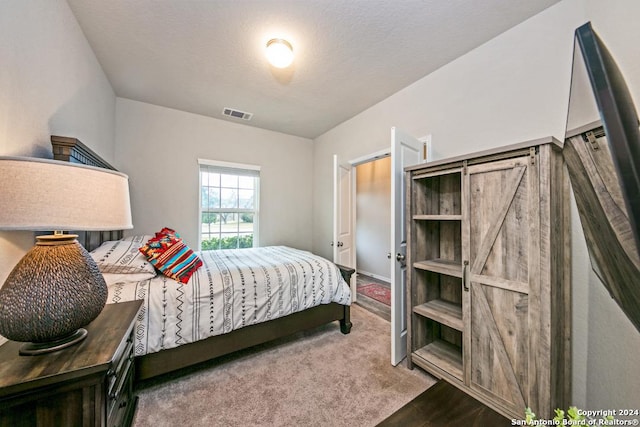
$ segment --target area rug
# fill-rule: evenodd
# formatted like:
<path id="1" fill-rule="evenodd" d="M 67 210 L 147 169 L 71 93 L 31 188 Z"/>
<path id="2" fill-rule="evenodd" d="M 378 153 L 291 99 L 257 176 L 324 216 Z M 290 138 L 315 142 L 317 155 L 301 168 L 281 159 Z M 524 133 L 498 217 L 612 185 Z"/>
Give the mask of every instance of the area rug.
<path id="1" fill-rule="evenodd" d="M 390 323 L 356 305 L 352 305 L 351 316 L 353 327 L 350 334 L 342 335 L 337 321 L 311 331 L 239 352 L 176 375 L 171 374 L 156 380 L 150 380 L 138 386 L 139 403 L 134 423 L 136 427 L 192 426 L 239 427 L 288 427 L 293 426 L 334 427 L 373 427 L 435 383 L 434 378 L 419 369 L 408 370 L 403 363 L 395 367 L 390 364 Z"/>
<path id="2" fill-rule="evenodd" d="M 382 303 L 388 306 L 392 305 L 391 304 L 391 293 L 390 288 L 374 283 L 357 286 L 357 292 L 366 296 Z"/>

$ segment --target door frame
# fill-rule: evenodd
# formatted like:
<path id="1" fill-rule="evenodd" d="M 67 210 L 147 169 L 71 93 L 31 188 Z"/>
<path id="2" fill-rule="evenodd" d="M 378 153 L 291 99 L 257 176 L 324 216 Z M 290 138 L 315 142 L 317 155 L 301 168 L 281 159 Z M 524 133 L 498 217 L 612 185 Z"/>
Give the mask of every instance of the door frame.
<path id="1" fill-rule="evenodd" d="M 357 265 L 356 228 L 356 220 L 357 216 L 356 207 L 356 193 L 357 172 L 356 167 L 363 164 L 387 157 L 391 157 L 391 149 L 390 147 L 347 161 L 351 168 L 351 215 L 352 235 L 350 244 L 352 248 L 353 264 L 352 268 L 356 270 L 352 276 L 350 285 L 352 293 L 352 302 L 357 302 L 357 278 L 358 274 Z M 334 210 L 337 209 L 336 199 L 334 201 Z M 334 212 L 334 219 L 340 214 Z M 334 238 L 336 233 L 335 228 L 336 226 L 334 222 Z M 336 195 L 336 192 L 334 188 L 334 199 Z"/>
<path id="2" fill-rule="evenodd" d="M 352 200 L 353 204 L 352 211 L 353 216 L 352 221 L 354 233 L 353 234 L 353 240 L 352 244 L 354 249 L 354 267 L 356 270 L 354 277 L 358 275 L 357 265 L 356 226 L 357 221 L 356 202 L 357 190 L 356 186 L 357 180 L 357 166 L 371 162 L 391 156 L 391 147 L 381 150 L 362 156 L 348 162 L 352 168 Z M 389 227 L 392 224 L 388 224 Z"/>
<path id="3" fill-rule="evenodd" d="M 357 166 L 377 161 L 382 159 L 391 157 L 391 148 L 389 148 L 377 151 L 373 153 L 355 159 L 350 162 L 353 168 L 353 192 L 352 196 L 354 201 L 354 205 L 357 204 Z M 391 281 L 391 277 L 387 275 L 381 276 L 371 273 L 371 277 L 384 281 Z M 354 207 L 354 217 L 353 221 L 354 227 L 354 232 L 356 231 L 357 219 L 357 213 Z M 387 258 L 390 260 L 391 254 L 391 245 L 388 246 Z M 354 247 L 356 247 L 356 236 L 354 233 Z M 356 263 L 353 268 L 357 267 L 357 256 L 356 259 Z M 384 225 L 388 227 L 392 224 L 390 223 Z M 391 192 L 390 190 L 389 197 L 391 197 Z"/>

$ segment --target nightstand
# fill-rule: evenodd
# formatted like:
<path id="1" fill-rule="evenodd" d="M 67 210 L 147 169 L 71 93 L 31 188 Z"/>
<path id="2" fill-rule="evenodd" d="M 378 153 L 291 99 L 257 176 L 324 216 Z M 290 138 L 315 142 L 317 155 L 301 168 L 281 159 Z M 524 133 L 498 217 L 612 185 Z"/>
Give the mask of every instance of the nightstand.
<path id="1" fill-rule="evenodd" d="M 87 326 L 88 336 L 80 344 L 47 354 L 34 356 L 22 356 L 17 353 L 22 343 L 10 341 L 0 346 L 0 426 L 130 426 L 138 399 L 133 393 L 134 348 L 133 331 L 135 318 L 143 301 L 135 301 L 116 304 L 107 304 L 99 316 Z"/>

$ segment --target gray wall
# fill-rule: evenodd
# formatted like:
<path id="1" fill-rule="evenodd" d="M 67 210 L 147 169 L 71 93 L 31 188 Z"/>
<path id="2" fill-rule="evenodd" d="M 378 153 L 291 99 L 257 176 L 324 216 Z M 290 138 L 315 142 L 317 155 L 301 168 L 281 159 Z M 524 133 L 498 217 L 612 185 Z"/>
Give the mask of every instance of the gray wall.
<path id="1" fill-rule="evenodd" d="M 417 137 L 432 133 L 433 159 L 439 159 L 551 135 L 561 140 L 564 136 L 573 52 L 573 35 L 575 28 L 590 20 L 617 60 L 627 80 L 637 105 L 640 98 L 640 58 L 638 54 L 640 3 L 636 0 L 617 0 L 606 2 L 595 0 L 564 0 L 452 62 L 317 138 L 314 147 L 314 195 L 313 204 L 314 226 L 314 251 L 329 258 L 331 249 L 322 244 L 331 237 L 332 157 L 335 153 L 344 162 L 390 147 L 390 127 L 395 126 Z M 640 369 L 635 361 L 640 353 L 640 335 L 605 291 L 591 270 L 583 235 L 574 202 L 572 220 L 573 363 L 573 404 L 593 409 L 640 408 Z"/>
<path id="2" fill-rule="evenodd" d="M 0 155 L 30 156 L 52 158 L 50 135 L 74 136 L 78 138 L 109 161 L 113 161 L 115 125 L 115 95 L 102 69 L 67 4 L 64 0 L 1 0 L 0 8 Z M 34 243 L 34 235 L 30 232 L 0 232 L 0 284 L 2 284 L 15 264 Z"/>
<path id="3" fill-rule="evenodd" d="M 176 229 L 191 247 L 198 248 L 198 233 L 199 179 L 198 158 L 261 166 L 259 245 L 287 245 L 311 251 L 311 237 L 312 140 L 283 134 L 144 103 L 118 98 L 117 108 L 116 161 L 122 171 L 128 174 L 132 183 L 131 198 L 134 227 L 128 234 L 152 233 L 166 226 Z"/>

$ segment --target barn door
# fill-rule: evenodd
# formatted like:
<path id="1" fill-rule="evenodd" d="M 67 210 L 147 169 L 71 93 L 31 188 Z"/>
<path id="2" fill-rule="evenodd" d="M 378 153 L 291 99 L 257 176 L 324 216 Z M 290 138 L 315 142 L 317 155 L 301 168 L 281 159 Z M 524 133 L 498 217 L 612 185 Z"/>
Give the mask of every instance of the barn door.
<path id="1" fill-rule="evenodd" d="M 465 220 L 463 230 L 465 272 L 464 294 L 466 311 L 464 317 L 466 334 L 463 348 L 465 360 L 465 382 L 473 389 L 492 396 L 493 400 L 517 413 L 527 406 L 529 386 L 536 381 L 528 377 L 531 350 L 540 343 L 536 342 L 537 333 L 529 329 L 530 321 L 537 314 L 530 307 L 531 299 L 539 297 L 538 285 L 539 269 L 535 234 L 539 228 L 539 194 L 536 164 L 533 151 L 531 156 L 492 162 L 468 167 L 464 176 L 466 192 Z"/>

